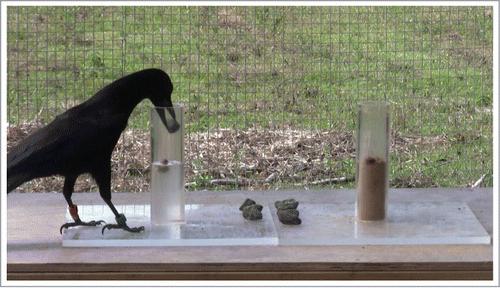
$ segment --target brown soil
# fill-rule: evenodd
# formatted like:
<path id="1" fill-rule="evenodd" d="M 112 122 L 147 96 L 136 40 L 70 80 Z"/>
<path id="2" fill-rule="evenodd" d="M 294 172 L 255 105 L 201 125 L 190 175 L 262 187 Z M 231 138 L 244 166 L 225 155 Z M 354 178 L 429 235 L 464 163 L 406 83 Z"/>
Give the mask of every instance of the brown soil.
<path id="1" fill-rule="evenodd" d="M 387 190 L 386 182 L 388 178 L 387 171 L 388 171 L 387 167 L 388 163 L 381 158 L 366 157 L 366 158 L 360 160 L 359 167 L 359 177 L 357 185 L 357 216 L 359 220 L 366 220 L 371 221 L 384 219 L 386 215 L 386 198 Z"/>

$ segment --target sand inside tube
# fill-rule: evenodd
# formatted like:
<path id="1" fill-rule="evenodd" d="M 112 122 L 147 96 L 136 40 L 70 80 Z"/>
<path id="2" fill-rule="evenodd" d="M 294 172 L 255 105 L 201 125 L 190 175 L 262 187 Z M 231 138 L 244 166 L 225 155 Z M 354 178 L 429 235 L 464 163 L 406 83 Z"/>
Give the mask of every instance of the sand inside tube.
<path id="1" fill-rule="evenodd" d="M 357 195 L 357 216 L 359 220 L 365 220 L 372 221 L 385 219 L 386 209 L 385 205 L 386 201 L 386 180 L 388 176 L 387 173 L 387 163 L 383 158 L 366 157 L 360 161 L 359 168 Z"/>

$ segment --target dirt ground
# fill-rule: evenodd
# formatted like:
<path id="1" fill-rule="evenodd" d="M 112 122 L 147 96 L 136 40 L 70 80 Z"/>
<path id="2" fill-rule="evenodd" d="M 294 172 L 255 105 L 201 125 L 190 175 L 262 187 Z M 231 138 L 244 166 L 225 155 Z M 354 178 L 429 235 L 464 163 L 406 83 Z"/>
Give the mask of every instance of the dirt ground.
<path id="1" fill-rule="evenodd" d="M 261 189 L 274 189 L 295 187 L 302 188 L 312 186 L 319 187 L 336 183 L 348 183 L 354 181 L 355 144 L 355 136 L 348 132 L 326 131 L 308 131 L 289 129 L 272 131 L 261 129 L 253 129 L 246 131 L 237 131 L 233 129 L 221 129 L 217 131 L 202 132 L 186 135 L 185 142 L 185 180 L 187 189 L 229 189 L 242 188 L 250 190 Z M 127 130 L 120 139 L 112 156 L 112 190 L 119 192 L 143 192 L 149 190 L 150 176 L 150 131 Z M 446 136 L 419 138 L 401 136 L 392 134 L 391 153 L 409 153 L 420 145 L 420 149 L 446 140 Z M 63 177 L 55 176 L 34 180 L 18 188 L 18 192 L 62 192 Z M 7 138 L 8 150 L 16 143 L 43 126 L 35 121 L 9 127 Z M 405 187 L 432 187 L 437 185 L 426 176 L 416 173 L 411 178 L 393 179 L 390 186 Z M 81 175 L 76 183 L 75 192 L 94 191 L 98 188 L 89 175 Z"/>

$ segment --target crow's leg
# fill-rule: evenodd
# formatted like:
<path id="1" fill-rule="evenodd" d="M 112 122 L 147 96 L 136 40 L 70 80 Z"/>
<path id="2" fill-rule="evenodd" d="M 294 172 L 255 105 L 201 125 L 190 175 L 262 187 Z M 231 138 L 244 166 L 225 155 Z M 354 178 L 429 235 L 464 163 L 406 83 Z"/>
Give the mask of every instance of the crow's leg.
<path id="1" fill-rule="evenodd" d="M 111 173 L 110 162 L 107 165 L 98 171 L 91 173 L 96 182 L 99 187 L 100 194 L 102 198 L 112 211 L 114 213 L 117 224 L 108 224 L 104 226 L 102 230 L 102 235 L 106 229 L 122 229 L 129 232 L 138 233 L 145 230 L 144 226 L 133 228 L 128 227 L 126 223 L 126 218 L 124 214 L 119 214 L 114 206 L 111 201 Z"/>
<path id="2" fill-rule="evenodd" d="M 71 215 L 75 222 L 63 224 L 60 229 L 61 235 L 63 228 L 66 228 L 78 226 L 95 226 L 99 225 L 104 222 L 103 220 L 96 221 L 84 222 L 79 218 L 77 205 L 72 202 L 71 198 L 73 191 L 76 178 L 75 176 L 65 177 L 65 180 L 63 190 L 63 194 L 68 204 L 68 208 Z"/>
<path id="3" fill-rule="evenodd" d="M 127 220 L 124 214 L 119 214 L 112 203 L 110 199 L 104 199 L 104 200 L 108 205 L 115 215 L 116 216 L 115 218 L 117 222 L 117 224 L 109 224 L 105 225 L 102 229 L 102 235 L 107 227 L 107 229 L 122 229 L 129 232 L 138 233 L 145 230 L 144 226 L 132 228 L 128 227 L 126 223 Z"/>

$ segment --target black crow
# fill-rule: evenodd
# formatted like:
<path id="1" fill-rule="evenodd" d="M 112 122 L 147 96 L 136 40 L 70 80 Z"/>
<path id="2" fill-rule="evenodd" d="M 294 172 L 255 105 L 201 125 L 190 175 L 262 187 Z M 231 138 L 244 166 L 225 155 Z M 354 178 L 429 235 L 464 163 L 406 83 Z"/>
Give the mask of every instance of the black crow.
<path id="1" fill-rule="evenodd" d="M 122 132 L 126 127 L 130 115 L 138 103 L 147 98 L 157 107 L 166 107 L 173 120 L 167 121 L 164 109 L 156 109 L 163 123 L 170 133 L 176 132 L 180 127 L 176 119 L 171 100 L 173 86 L 169 77 L 165 72 L 159 69 L 147 69 L 126 76 L 104 87 L 91 98 L 59 115 L 49 124 L 24 139 L 9 151 L 7 158 L 8 164 L 7 177 L 8 193 L 24 183 L 34 179 L 58 174 L 65 177 L 63 193 L 68 204 L 70 213 L 75 222 L 62 225 L 61 229 L 76 226 L 96 226 L 105 221 L 82 222 L 79 217 L 77 208 L 71 199 L 76 179 L 80 174 L 89 173 L 95 180 L 98 186 L 101 197 L 114 213 L 118 224 L 108 224 L 103 227 L 102 232 L 106 229 L 121 229 L 132 232 L 144 231 L 144 227 L 131 228 L 127 227 L 125 215 L 118 213 L 111 201 L 111 165 L 110 161 L 113 150 Z"/>

